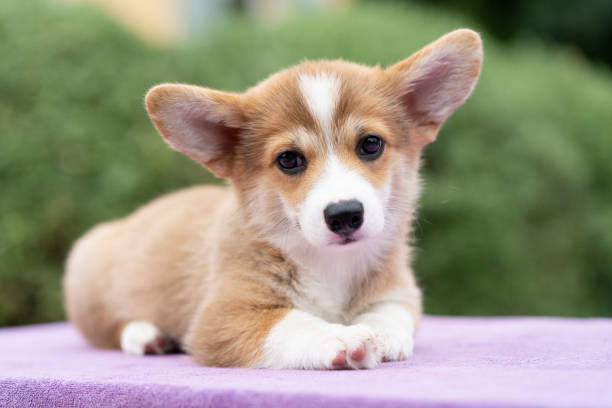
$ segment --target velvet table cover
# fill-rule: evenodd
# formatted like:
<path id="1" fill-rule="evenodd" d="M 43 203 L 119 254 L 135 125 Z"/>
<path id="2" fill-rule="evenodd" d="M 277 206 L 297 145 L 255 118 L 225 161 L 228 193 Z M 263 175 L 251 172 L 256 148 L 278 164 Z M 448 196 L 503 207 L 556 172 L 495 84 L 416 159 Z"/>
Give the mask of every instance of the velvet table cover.
<path id="1" fill-rule="evenodd" d="M 0 407 L 93 407 L 97 406 L 206 407 L 416 407 L 612 407 L 612 319 L 506 318 L 429 317 L 424 318 L 417 336 L 414 355 L 406 361 L 385 363 L 376 369 L 355 371 L 307 371 L 219 368 L 198 366 L 185 354 L 139 357 L 124 355 L 120 351 L 95 349 L 87 344 L 68 322 L 0 329 Z"/>

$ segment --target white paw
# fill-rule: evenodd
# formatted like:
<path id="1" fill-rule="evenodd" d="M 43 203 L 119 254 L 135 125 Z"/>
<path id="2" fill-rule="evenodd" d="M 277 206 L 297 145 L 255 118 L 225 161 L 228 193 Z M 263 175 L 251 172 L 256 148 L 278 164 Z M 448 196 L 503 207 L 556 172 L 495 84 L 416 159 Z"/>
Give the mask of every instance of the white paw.
<path id="1" fill-rule="evenodd" d="M 121 348 L 124 353 L 134 355 L 157 354 L 163 354 L 172 351 L 175 346 L 174 342 L 166 336 L 153 324 L 145 321 L 132 321 L 125 326 L 121 334 Z"/>
<path id="2" fill-rule="evenodd" d="M 414 323 L 411 315 L 404 307 L 394 304 L 379 304 L 372 308 L 370 311 L 359 316 L 355 319 L 355 323 L 363 324 L 371 328 L 377 335 L 381 343 L 382 361 L 398 361 L 406 359 L 412 355 L 414 343 Z"/>
<path id="3" fill-rule="evenodd" d="M 330 324 L 315 335 L 305 349 L 297 351 L 301 354 L 293 368 L 316 369 L 351 369 L 374 368 L 382 361 L 382 348 L 379 339 L 369 327 L 363 325 L 347 326 Z"/>
<path id="4" fill-rule="evenodd" d="M 381 362 L 383 350 L 381 340 L 371 328 L 362 324 L 347 326 L 336 324 L 331 324 L 302 311 L 294 310 L 272 328 L 265 341 L 262 360 L 258 366 L 271 368 L 316 369 L 350 369 L 371 368 L 375 367 Z"/>
<path id="5" fill-rule="evenodd" d="M 335 357 L 331 360 L 331 367 L 325 368 L 349 368 L 354 369 L 369 368 L 373 368 L 380 364 L 383 354 L 383 345 L 380 337 L 372 329 L 365 325 L 358 324 L 351 326 L 341 326 L 334 335 L 340 344 L 339 351 L 337 348 Z"/>
<path id="6" fill-rule="evenodd" d="M 382 355 L 383 361 L 401 361 L 411 356 L 413 352 L 414 342 L 412 333 L 406 330 L 385 329 L 378 332 L 382 343 Z"/>

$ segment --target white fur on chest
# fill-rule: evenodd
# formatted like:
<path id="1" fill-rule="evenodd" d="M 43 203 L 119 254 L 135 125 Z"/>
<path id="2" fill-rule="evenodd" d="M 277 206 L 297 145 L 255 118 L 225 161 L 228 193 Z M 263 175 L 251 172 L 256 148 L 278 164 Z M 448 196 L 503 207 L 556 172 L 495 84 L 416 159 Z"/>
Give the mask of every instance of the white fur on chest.
<path id="1" fill-rule="evenodd" d="M 337 252 L 314 251 L 307 255 L 300 257 L 299 287 L 298 293 L 292 299 L 296 308 L 308 312 L 329 322 L 336 323 L 349 324 L 351 317 L 349 311 L 352 301 L 361 282 L 367 278 L 367 274 L 373 271 L 375 264 L 375 252 L 373 247 L 349 249 Z"/>

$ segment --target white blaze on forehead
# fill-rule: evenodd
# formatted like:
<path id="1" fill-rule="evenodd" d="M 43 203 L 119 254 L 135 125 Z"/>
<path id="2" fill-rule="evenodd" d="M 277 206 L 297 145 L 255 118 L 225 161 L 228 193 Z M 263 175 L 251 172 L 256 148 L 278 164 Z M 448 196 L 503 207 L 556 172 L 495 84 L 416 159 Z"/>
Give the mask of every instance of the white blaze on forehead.
<path id="1" fill-rule="evenodd" d="M 319 123 L 324 132 L 326 137 L 330 138 L 332 117 L 334 111 L 339 97 L 341 82 L 337 74 L 321 72 L 316 74 L 299 74 L 299 86 L 308 108 L 311 114 Z"/>

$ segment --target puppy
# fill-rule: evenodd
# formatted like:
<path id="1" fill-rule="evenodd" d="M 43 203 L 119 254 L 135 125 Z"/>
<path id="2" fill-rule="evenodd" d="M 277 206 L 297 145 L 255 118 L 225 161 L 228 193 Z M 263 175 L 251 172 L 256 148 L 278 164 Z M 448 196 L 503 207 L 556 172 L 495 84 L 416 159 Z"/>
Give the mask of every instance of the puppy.
<path id="1" fill-rule="evenodd" d="M 130 354 L 162 354 L 179 346 L 202 365 L 299 369 L 374 368 L 382 361 L 402 360 L 412 354 L 414 332 L 421 314 L 421 295 L 410 267 L 410 251 L 407 240 L 419 193 L 419 165 L 422 148 L 434 140 L 443 122 L 470 94 L 479 75 L 482 58 L 481 40 L 475 32 L 464 29 L 449 33 L 408 58 L 385 69 L 338 61 L 305 62 L 275 74 L 244 93 L 231 93 L 188 85 L 166 84 L 153 87 L 146 96 L 146 109 L 165 142 L 229 181 L 229 187 L 194 187 L 162 197 L 122 219 L 98 225 L 76 242 L 68 258 L 64 281 L 66 314 L 92 344 L 106 348 L 119 348 Z"/>

